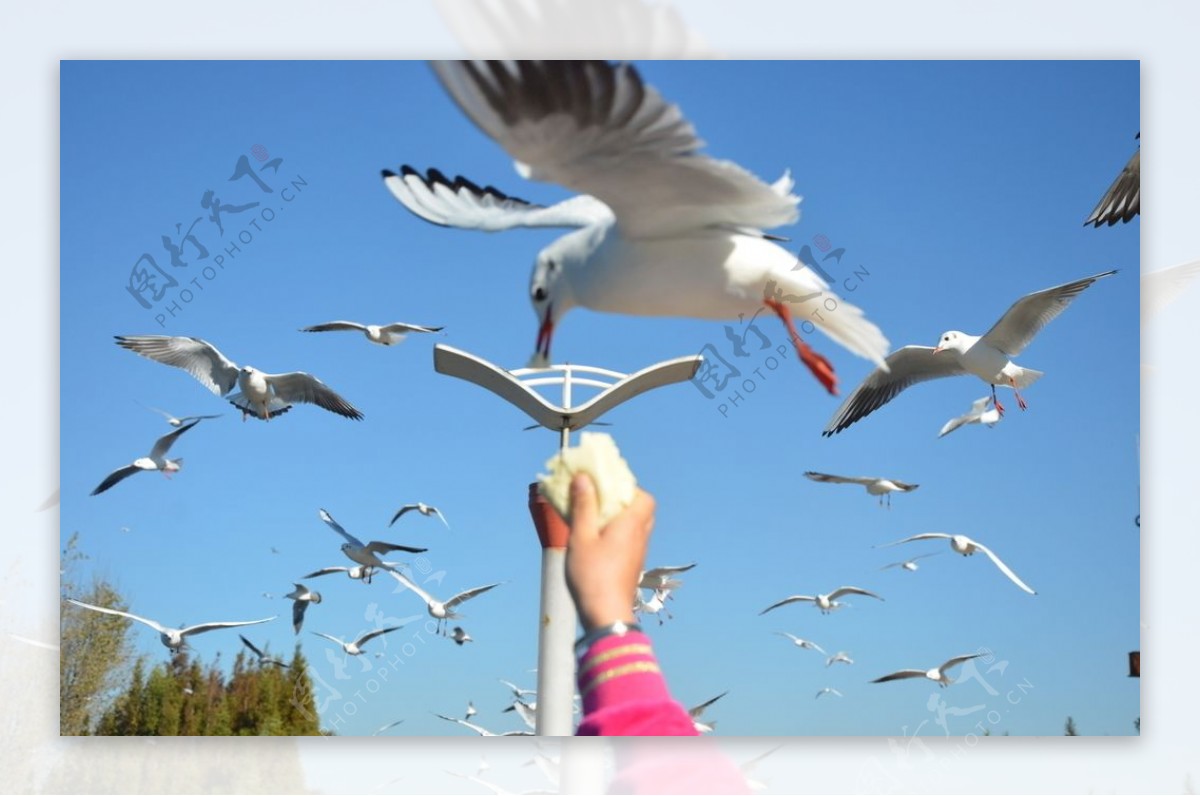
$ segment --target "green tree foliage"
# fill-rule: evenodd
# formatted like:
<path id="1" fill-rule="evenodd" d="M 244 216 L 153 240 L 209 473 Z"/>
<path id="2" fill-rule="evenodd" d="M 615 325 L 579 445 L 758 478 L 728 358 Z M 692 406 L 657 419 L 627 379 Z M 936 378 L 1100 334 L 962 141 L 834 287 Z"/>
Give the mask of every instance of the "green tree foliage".
<path id="1" fill-rule="evenodd" d="M 128 672 L 129 648 L 127 620 L 79 608 L 66 602 L 67 597 L 118 610 L 128 610 L 125 602 L 114 586 L 102 578 L 94 577 L 86 588 L 77 584 L 79 563 L 88 557 L 78 549 L 78 535 L 72 535 L 61 553 L 60 619 L 60 735 L 87 735 Z"/>
<path id="2" fill-rule="evenodd" d="M 205 667 L 182 651 L 168 663 L 159 663 L 148 670 L 143 659 L 136 663 L 128 686 L 99 721 L 96 734 L 115 735 L 262 735 L 289 736 L 321 734 L 312 698 L 313 689 L 306 660 L 297 648 L 288 668 L 261 664 L 239 651 L 228 678 L 222 673 L 218 661 Z"/>

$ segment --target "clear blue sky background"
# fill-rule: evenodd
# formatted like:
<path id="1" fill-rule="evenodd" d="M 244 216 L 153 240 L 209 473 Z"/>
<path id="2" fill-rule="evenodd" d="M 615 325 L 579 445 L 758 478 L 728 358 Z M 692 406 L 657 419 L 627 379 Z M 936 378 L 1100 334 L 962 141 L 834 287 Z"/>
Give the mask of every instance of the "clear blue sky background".
<path id="1" fill-rule="evenodd" d="M 1070 714 L 1083 734 L 1130 734 L 1139 711 L 1138 682 L 1125 677 L 1125 653 L 1138 647 L 1138 259 L 1140 222 L 1096 231 L 1080 223 L 1137 146 L 1140 71 L 1136 62 L 654 62 L 639 66 L 645 78 L 684 110 L 716 157 L 734 160 L 769 181 L 790 167 L 804 200 L 790 249 L 823 234 L 846 252 L 834 276 L 866 270 L 851 298 L 893 342 L 932 345 L 947 328 L 983 333 L 1018 296 L 1115 267 L 1122 273 L 1091 288 L 1019 358 L 1047 374 L 995 429 L 967 428 L 939 441 L 937 429 L 988 389 L 966 378 L 919 386 L 833 440 L 819 434 L 838 404 L 791 358 L 726 415 L 688 383 L 646 395 L 610 416 L 619 447 L 660 506 L 649 565 L 699 562 L 672 603 L 673 621 L 648 624 L 675 696 L 688 705 L 731 691 L 708 715 L 725 735 L 967 734 L 979 720 L 997 732 L 1058 735 Z M 461 648 L 425 632 L 422 603 L 382 578 L 370 587 L 336 576 L 311 582 L 326 598 L 311 609 L 300 642 L 319 676 L 324 727 L 359 735 L 400 717 L 402 734 L 461 735 L 430 713 L 460 714 L 471 698 L 485 727 L 518 728 L 498 677 L 533 686 L 538 622 L 538 549 L 525 506 L 526 487 L 556 447 L 552 434 L 522 431 L 524 415 L 475 387 L 433 373 L 431 345 L 444 341 L 511 368 L 525 364 L 537 332 L 526 294 L 529 265 L 557 230 L 484 234 L 436 228 L 407 213 L 381 185 L 380 168 L 435 166 L 538 202 L 567 196 L 558 186 L 523 183 L 502 150 L 472 127 L 422 63 L 65 62 L 62 67 L 62 533 L 79 533 L 91 568 L 116 582 L 134 611 L 170 624 L 280 616 L 247 634 L 276 652 L 291 653 L 290 602 L 277 598 L 312 568 L 347 563 L 316 511 L 323 506 L 356 535 L 430 547 L 423 560 L 440 596 L 496 580 L 506 584 L 468 604 L 463 624 L 478 642 Z M 366 413 L 361 424 L 303 405 L 272 423 L 248 422 L 186 374 L 117 349 L 112 334 L 198 335 L 242 365 L 313 372 Z M 223 247 L 207 219 L 194 228 L 211 258 L 173 272 L 205 285 L 163 327 L 123 289 L 134 261 L 148 251 L 169 271 L 159 237 L 203 214 L 199 198 L 211 188 L 228 204 L 261 201 L 277 213 L 210 282 L 196 272 Z M 555 358 L 630 371 L 712 345 L 734 363 L 720 323 L 601 315 L 571 312 L 555 336 Z M 182 414 L 225 412 L 187 433 L 172 452 L 187 461 L 172 483 L 144 473 L 95 498 L 87 494 L 110 470 L 143 454 L 168 427 L 134 401 Z M 990 545 L 1040 594 L 1026 596 L 981 557 L 936 556 L 913 573 L 878 568 L 909 555 L 947 549 L 937 542 L 879 551 L 871 546 L 925 531 L 963 532 Z M 338 670 L 310 629 L 348 637 L 376 626 L 374 616 L 423 616 L 378 649 L 403 659 L 375 694 L 383 659 Z M 997 696 L 970 681 L 944 692 L 927 683 L 868 684 L 896 668 L 929 666 L 984 646 L 1008 666 L 985 675 Z M 300 335 L 298 327 L 338 318 L 446 325 L 446 332 L 386 350 L 352 334 Z M 922 486 L 883 510 L 859 488 L 818 485 L 801 477 L 804 470 L 902 478 Z M 289 203 L 227 176 L 256 143 L 284 161 L 269 185 L 304 180 Z M 882 593 L 828 617 L 799 604 L 759 617 L 760 609 L 790 594 L 824 592 L 849 583 Z M 836 364 L 845 395 L 872 367 L 818 335 L 811 341 Z M 820 655 L 791 648 L 771 631 L 787 630 L 854 657 L 854 666 L 826 668 Z M 414 516 L 386 529 L 396 507 L 417 499 L 443 507 L 453 528 Z M 195 638 L 202 659 L 237 654 L 236 630 Z M 166 658 L 155 633 L 136 627 L 136 647 L 156 661 Z M 952 710 L 944 731 L 927 701 L 934 693 Z M 257 210 L 224 217 L 228 240 Z M 776 345 L 786 338 L 773 320 L 762 327 Z M 828 684 L 846 698 L 812 700 Z"/>

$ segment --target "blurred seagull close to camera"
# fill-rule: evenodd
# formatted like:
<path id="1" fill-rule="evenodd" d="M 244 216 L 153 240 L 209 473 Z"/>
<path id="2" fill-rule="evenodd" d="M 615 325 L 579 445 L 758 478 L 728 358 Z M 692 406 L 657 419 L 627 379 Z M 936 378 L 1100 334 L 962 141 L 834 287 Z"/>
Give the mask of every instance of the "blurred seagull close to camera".
<path id="1" fill-rule="evenodd" d="M 405 513 L 415 510 L 423 516 L 437 516 L 448 530 L 449 528 L 448 522 L 443 514 L 438 508 L 419 502 L 411 504 L 407 504 L 401 507 L 394 515 L 388 526 L 394 525 Z"/>
<path id="2" fill-rule="evenodd" d="M 1105 225 L 1112 226 L 1119 222 L 1126 223 L 1136 216 L 1140 214 L 1140 148 L 1132 156 L 1084 222 L 1084 226 L 1093 225 L 1095 229 Z M 1134 137 L 1140 141 L 1140 132 Z"/>
<path id="3" fill-rule="evenodd" d="M 793 595 L 769 606 L 759 613 L 762 615 L 776 608 L 796 602 L 812 602 L 823 614 L 827 614 L 845 604 L 837 601 L 838 597 L 850 594 L 856 594 L 871 597 L 883 601 L 882 597 L 868 590 L 853 586 L 843 586 L 827 594 L 819 594 L 814 596 L 806 595 Z"/>
<path id="4" fill-rule="evenodd" d="M 392 572 L 396 571 L 391 565 L 380 559 L 379 555 L 398 551 L 402 551 L 416 554 L 426 552 L 427 548 L 419 548 L 378 541 L 372 541 L 365 545 L 357 538 L 350 534 L 339 524 L 332 517 L 325 509 L 319 509 L 319 517 L 333 530 L 347 540 L 340 546 L 345 555 L 358 564 L 367 567 L 382 569 Z"/>
<path id="5" fill-rule="evenodd" d="M 964 662 L 981 656 L 982 653 L 971 654 L 958 656 L 950 659 L 933 669 L 926 670 L 914 669 L 905 669 L 892 673 L 871 681 L 873 683 L 880 683 L 902 679 L 919 678 L 925 678 L 937 683 L 941 687 L 946 687 L 954 681 L 946 674 L 947 670 Z"/>
<path id="6" fill-rule="evenodd" d="M 910 492 L 918 488 L 919 484 L 911 484 L 895 479 L 864 477 L 848 477 L 809 471 L 804 473 L 805 477 L 820 483 L 853 484 L 864 486 L 868 494 L 880 497 L 880 505 L 884 505 L 884 496 L 886 496 L 887 504 L 890 508 L 891 502 L 891 493 L 896 492 Z"/>
<path id="7" fill-rule="evenodd" d="M 389 568 L 387 572 L 404 587 L 412 591 L 425 602 L 430 616 L 438 620 L 438 632 L 442 631 L 445 620 L 459 618 L 459 614 L 454 609 L 463 603 L 502 584 L 498 583 L 472 588 L 459 593 L 444 602 L 437 599 L 422 589 L 414 582 L 399 572 Z"/>
<path id="8" fill-rule="evenodd" d="M 216 395 L 226 397 L 230 403 L 242 410 L 244 420 L 249 414 L 266 421 L 288 411 L 294 403 L 310 403 L 353 420 L 362 420 L 362 413 L 317 378 L 305 372 L 268 374 L 249 366 L 240 367 L 226 357 L 211 344 L 199 338 L 181 336 L 142 335 L 116 337 L 117 345 L 149 359 L 185 370 Z M 236 386 L 241 392 L 230 394 Z"/>
<path id="9" fill-rule="evenodd" d="M 258 620 L 231 622 L 217 622 L 205 623 L 177 629 L 166 627 L 152 620 L 131 613 L 89 604 L 72 598 L 67 598 L 67 602 L 93 611 L 124 617 L 151 627 L 160 634 L 160 640 L 173 654 L 186 645 L 186 637 L 219 629 L 259 624 L 275 620 L 275 616 Z"/>
<path id="10" fill-rule="evenodd" d="M 136 459 L 131 463 L 112 472 L 89 494 L 93 496 L 103 493 L 121 481 L 138 472 L 157 470 L 169 479 L 171 473 L 179 471 L 183 462 L 182 458 L 172 460 L 165 457 L 179 436 L 196 425 L 200 421 L 196 420 L 191 423 L 161 437 L 156 441 L 148 456 Z"/>
<path id="11" fill-rule="evenodd" d="M 700 704 L 693 707 L 688 710 L 689 715 L 697 732 L 703 734 L 713 732 L 717 721 L 702 722 L 701 717 L 704 711 L 730 692 L 726 691 Z"/>
<path id="12" fill-rule="evenodd" d="M 1020 588 L 1031 595 L 1035 595 L 1036 591 L 1023 582 L 997 555 L 984 545 L 964 535 L 958 534 L 932 533 L 922 533 L 890 543 L 878 546 L 888 547 L 919 540 L 942 539 L 949 540 L 953 551 L 964 556 L 970 556 L 977 552 L 983 552 L 1001 572 Z"/>
<path id="13" fill-rule="evenodd" d="M 302 328 L 300 332 L 356 331 L 362 332 L 370 342 L 386 346 L 394 345 L 403 341 L 408 333 L 432 333 L 440 331 L 445 327 L 430 327 L 396 322 L 385 325 L 366 325 L 348 321 L 334 321 Z"/>
<path id="14" fill-rule="evenodd" d="M 309 631 L 319 636 L 340 645 L 347 655 L 357 656 L 364 654 L 363 646 L 371 640 L 379 636 L 401 629 L 405 625 L 399 625 L 374 630 L 361 635 L 353 641 L 348 642 L 336 637 L 315 631 Z"/>
<path id="15" fill-rule="evenodd" d="M 629 65 L 597 61 L 503 62 L 436 62 L 432 69 L 463 112 L 514 159 L 520 176 L 558 184 L 582 194 L 548 207 L 527 202 L 459 177 L 451 181 L 434 168 L 423 174 L 409 166 L 383 172 L 385 185 L 408 210 L 433 224 L 493 232 L 518 227 L 575 228 L 538 253 L 530 280 L 530 299 L 539 325 L 532 367 L 549 366 L 552 336 L 562 317 L 574 306 L 618 314 L 728 320 L 771 310 L 785 325 L 802 362 L 831 394 L 838 390 L 832 364 L 803 341 L 792 323 L 794 311 L 843 347 L 886 368 L 887 338 L 858 308 L 829 292 L 827 283 L 797 257 L 773 241 L 763 230 L 796 222 L 799 201 L 788 173 L 771 186 L 733 162 L 709 158 L 692 125 Z M 812 312 L 826 305 L 836 301 L 837 312 Z"/>
<path id="16" fill-rule="evenodd" d="M 312 591 L 302 584 L 294 583 L 295 589 L 284 597 L 294 600 L 293 609 L 293 621 L 294 633 L 298 634 L 302 627 L 306 611 L 309 605 L 313 603 L 319 603 L 323 600 L 319 592 Z"/>
<path id="17" fill-rule="evenodd" d="M 1112 270 L 1026 295 L 1015 302 L 994 326 L 981 337 L 958 331 L 948 331 L 942 334 L 936 347 L 908 345 L 887 356 L 888 369 L 878 369 L 868 375 L 835 413 L 822 433 L 825 437 L 835 435 L 885 405 L 910 386 L 933 379 L 961 375 L 974 375 L 991 386 L 993 405 L 1003 415 L 1004 409 L 996 397 L 996 385 L 1013 388 L 1020 409 L 1026 409 L 1026 404 L 1019 392 L 1041 377 L 1043 372 L 1019 366 L 1011 360 L 1023 351 L 1043 328 L 1065 310 L 1073 300 L 1093 283 L 1118 272 Z"/>
<path id="18" fill-rule="evenodd" d="M 826 654 L 825 650 L 813 642 L 796 636 L 790 633 L 776 630 L 775 634 L 789 639 L 796 646 L 803 649 L 810 649 L 818 652 L 821 654 Z"/>
<path id="19" fill-rule="evenodd" d="M 988 404 L 993 400 L 989 395 L 974 401 L 970 410 L 966 413 L 950 420 L 942 427 L 938 434 L 938 438 L 943 437 L 964 425 L 973 424 L 984 424 L 991 427 L 1000 421 L 1002 416 L 998 408 L 987 409 Z"/>

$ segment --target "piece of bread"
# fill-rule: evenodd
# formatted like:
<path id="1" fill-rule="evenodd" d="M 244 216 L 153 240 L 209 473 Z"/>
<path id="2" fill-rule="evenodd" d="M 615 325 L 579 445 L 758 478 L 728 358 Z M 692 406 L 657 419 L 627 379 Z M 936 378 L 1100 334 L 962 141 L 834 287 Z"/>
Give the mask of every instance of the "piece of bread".
<path id="1" fill-rule="evenodd" d="M 602 527 L 632 503 L 636 493 L 637 481 L 627 463 L 622 457 L 612 437 L 606 433 L 582 432 L 578 446 L 568 448 L 547 461 L 545 466 L 550 472 L 538 475 L 539 491 L 569 523 L 571 519 L 570 483 L 575 473 L 588 473 L 596 487 L 600 527 Z"/>

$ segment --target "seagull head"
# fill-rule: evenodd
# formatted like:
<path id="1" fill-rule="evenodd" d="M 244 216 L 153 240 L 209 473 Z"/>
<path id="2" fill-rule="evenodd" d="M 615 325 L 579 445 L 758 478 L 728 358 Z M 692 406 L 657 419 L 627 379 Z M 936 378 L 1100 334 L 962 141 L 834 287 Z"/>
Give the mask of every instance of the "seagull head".
<path id="1" fill-rule="evenodd" d="M 567 270 L 583 262 L 584 258 L 579 255 L 579 245 L 572 245 L 574 233 L 561 238 L 545 248 L 538 255 L 531 273 L 529 291 L 531 304 L 539 324 L 534 361 L 542 365 L 550 365 L 550 348 L 554 329 L 560 318 L 575 304 L 569 281 L 564 275 Z"/>
<path id="2" fill-rule="evenodd" d="M 934 355 L 944 351 L 955 351 L 959 353 L 964 353 L 974 340 L 970 336 L 958 331 L 947 331 L 941 337 L 933 351 Z"/>

